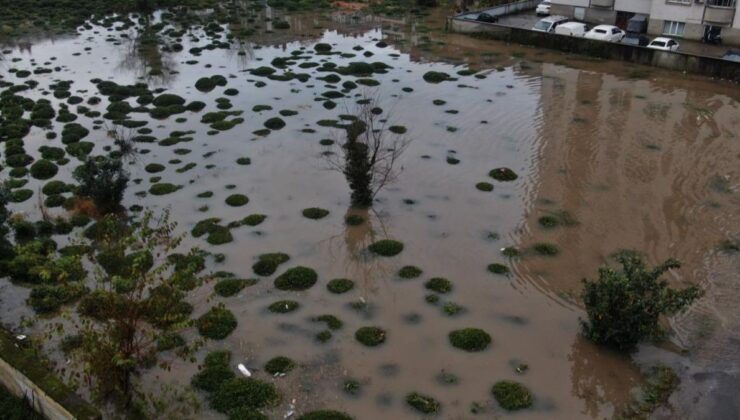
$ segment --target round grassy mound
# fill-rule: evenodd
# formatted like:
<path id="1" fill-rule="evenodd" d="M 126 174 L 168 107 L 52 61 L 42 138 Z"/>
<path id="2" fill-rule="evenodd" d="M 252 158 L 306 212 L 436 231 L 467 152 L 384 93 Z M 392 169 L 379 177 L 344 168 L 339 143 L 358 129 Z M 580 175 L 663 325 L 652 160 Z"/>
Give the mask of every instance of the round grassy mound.
<path id="1" fill-rule="evenodd" d="M 402 251 L 404 247 L 403 243 L 395 240 L 385 239 L 386 240 L 381 240 L 369 245 L 368 250 L 373 253 L 379 255 L 388 257 L 397 255 Z"/>
<path id="2" fill-rule="evenodd" d="M 273 303 L 268 306 L 268 311 L 275 313 L 288 313 L 296 310 L 301 306 L 298 302 L 291 300 L 281 300 Z"/>
<path id="3" fill-rule="evenodd" d="M 398 277 L 405 279 L 411 279 L 419 277 L 422 273 L 421 269 L 415 266 L 408 265 L 401 268 L 398 273 Z"/>
<path id="4" fill-rule="evenodd" d="M 330 212 L 325 209 L 314 207 L 310 208 L 307 208 L 302 211 L 303 216 L 310 219 L 317 220 L 326 217 Z"/>
<path id="5" fill-rule="evenodd" d="M 347 292 L 354 288 L 354 283 L 352 280 L 344 278 L 337 279 L 333 279 L 327 283 L 327 288 L 331 293 L 338 294 L 346 293 Z"/>
<path id="6" fill-rule="evenodd" d="M 489 176 L 495 179 L 495 180 L 504 182 L 517 180 L 518 176 L 514 171 L 508 168 L 503 167 L 494 169 L 489 172 Z"/>
<path id="7" fill-rule="evenodd" d="M 270 383 L 253 378 L 234 378 L 223 383 L 216 392 L 212 395 L 210 403 L 212 408 L 217 411 L 224 413 L 228 413 L 239 408 L 249 408 L 256 409 L 270 407 L 277 405 L 280 401 L 281 397 L 275 386 Z"/>
<path id="8" fill-rule="evenodd" d="M 477 328 L 467 328 L 459 330 L 455 330 L 449 333 L 449 337 L 450 343 L 455 347 L 470 352 L 476 352 L 485 350 L 491 342 L 491 338 L 489 334 L 482 330 Z"/>
<path id="9" fill-rule="evenodd" d="M 517 410 L 527 408 L 531 406 L 533 402 L 533 398 L 529 390 L 523 385 L 517 382 L 509 380 L 503 380 L 495 383 L 492 388 L 492 394 L 503 409 L 508 410 Z"/>
<path id="10" fill-rule="evenodd" d="M 380 345 L 385 342 L 386 338 L 386 332 L 382 329 L 378 327 L 370 326 L 359 328 L 355 333 L 356 340 L 368 347 L 374 347 Z"/>
<path id="11" fill-rule="evenodd" d="M 294 361 L 287 357 L 283 356 L 278 356 L 273 358 L 266 363 L 264 367 L 265 371 L 273 375 L 280 374 L 285 374 L 294 369 L 295 365 Z"/>
<path id="12" fill-rule="evenodd" d="M 274 282 L 275 287 L 281 290 L 303 291 L 308 289 L 316 283 L 318 277 L 316 272 L 311 268 L 302 266 L 298 266 L 289 269 L 284 273 L 277 277 Z"/>
<path id="13" fill-rule="evenodd" d="M 197 319 L 196 325 L 200 334 L 205 337 L 217 340 L 226 338 L 237 327 L 237 321 L 233 314 L 224 305 L 220 305 L 214 307 Z"/>
<path id="14" fill-rule="evenodd" d="M 420 412 L 426 414 L 433 414 L 438 412 L 440 408 L 440 404 L 437 400 L 430 396 L 420 394 L 416 392 L 412 392 L 406 396 L 406 400 L 407 404 L 415 409 Z"/>
<path id="15" fill-rule="evenodd" d="M 227 205 L 234 207 L 239 207 L 245 205 L 249 202 L 249 200 L 247 196 L 242 194 L 233 194 L 229 196 L 228 196 L 225 201 Z"/>
<path id="16" fill-rule="evenodd" d="M 351 416 L 341 412 L 333 410 L 319 410 L 306 413 L 297 418 L 297 420 L 354 420 Z"/>
<path id="17" fill-rule="evenodd" d="M 40 159 L 33 163 L 30 168 L 30 175 L 37 179 L 44 180 L 52 178 L 57 174 L 58 170 L 58 166 L 49 160 L 45 159 Z"/>
<path id="18" fill-rule="evenodd" d="M 434 277 L 436 278 L 432 278 L 425 283 L 425 288 L 426 288 L 435 292 L 444 294 L 445 293 L 449 293 L 453 287 L 451 282 L 447 279 L 439 277 Z"/>
<path id="19" fill-rule="evenodd" d="M 502 264 L 498 263 L 491 263 L 493 264 L 489 264 L 487 268 L 489 272 L 493 273 L 494 274 L 508 274 L 510 270 L 509 269 L 509 268 Z"/>

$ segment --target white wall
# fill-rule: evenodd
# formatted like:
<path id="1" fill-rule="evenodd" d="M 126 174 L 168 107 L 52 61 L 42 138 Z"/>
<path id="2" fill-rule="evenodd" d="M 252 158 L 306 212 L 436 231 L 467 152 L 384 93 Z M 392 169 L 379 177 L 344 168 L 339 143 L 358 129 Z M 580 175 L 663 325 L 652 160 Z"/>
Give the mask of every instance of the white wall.
<path id="1" fill-rule="evenodd" d="M 690 23 L 701 23 L 703 15 L 703 4 L 697 4 L 692 0 L 690 5 L 676 4 L 672 4 L 663 0 L 653 0 L 650 15 L 650 19 L 655 19 L 675 21 Z"/>
<path id="2" fill-rule="evenodd" d="M 551 3 L 555 4 L 559 4 L 572 6 L 581 7 L 589 7 L 590 1 L 588 0 L 551 0 Z"/>
<path id="3" fill-rule="evenodd" d="M 650 14 L 652 4 L 652 0 L 615 0 L 614 10 L 620 11 L 637 13 L 642 14 Z"/>

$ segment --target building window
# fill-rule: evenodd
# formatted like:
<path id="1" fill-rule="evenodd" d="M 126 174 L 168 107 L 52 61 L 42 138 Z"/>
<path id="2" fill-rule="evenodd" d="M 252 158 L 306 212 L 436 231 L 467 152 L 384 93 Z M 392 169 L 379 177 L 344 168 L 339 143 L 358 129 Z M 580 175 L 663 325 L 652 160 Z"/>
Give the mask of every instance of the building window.
<path id="1" fill-rule="evenodd" d="M 669 21 L 665 21 L 663 28 L 663 34 L 668 35 L 679 36 L 683 36 L 684 32 L 685 22 Z"/>
<path id="2" fill-rule="evenodd" d="M 581 20 L 581 21 L 585 20 L 585 8 L 581 7 L 574 7 L 574 18 L 577 20 Z"/>

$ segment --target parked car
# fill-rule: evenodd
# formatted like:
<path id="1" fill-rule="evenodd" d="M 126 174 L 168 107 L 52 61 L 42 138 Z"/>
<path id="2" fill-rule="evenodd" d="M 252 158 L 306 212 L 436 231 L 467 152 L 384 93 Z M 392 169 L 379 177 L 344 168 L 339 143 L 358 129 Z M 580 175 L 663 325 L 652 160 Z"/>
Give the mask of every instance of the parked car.
<path id="1" fill-rule="evenodd" d="M 490 14 L 488 13 L 482 12 L 477 16 L 476 21 L 491 23 L 494 23 L 498 22 L 498 17 Z"/>
<path id="2" fill-rule="evenodd" d="M 723 59 L 738 62 L 740 62 L 740 49 L 729 49 L 722 57 Z"/>
<path id="3" fill-rule="evenodd" d="M 536 15 L 541 16 L 546 16 L 550 14 L 551 3 L 550 0 L 545 0 L 543 1 L 537 5 L 536 10 Z"/>
<path id="4" fill-rule="evenodd" d="M 625 32 L 615 26 L 609 25 L 598 25 L 586 33 L 585 38 L 590 39 L 597 40 L 615 42 L 620 42 L 625 35 Z"/>
<path id="5" fill-rule="evenodd" d="M 679 43 L 672 39 L 664 37 L 657 37 L 646 47 L 648 48 L 655 49 L 665 51 L 676 51 L 679 47 Z"/>
<path id="6" fill-rule="evenodd" d="M 551 16 L 544 18 L 537 22 L 531 30 L 545 32 L 553 32 L 556 27 L 561 24 L 568 22 L 570 20 L 564 16 Z"/>
<path id="7" fill-rule="evenodd" d="M 555 28 L 554 33 L 558 34 L 571 36 L 582 37 L 587 33 L 590 28 L 587 24 L 580 22 L 567 22 L 559 25 Z"/>
<path id="8" fill-rule="evenodd" d="M 632 45 L 647 46 L 651 40 L 645 35 L 647 29 L 648 19 L 648 15 L 637 14 L 628 20 L 627 24 L 625 37 L 620 41 L 623 43 Z"/>

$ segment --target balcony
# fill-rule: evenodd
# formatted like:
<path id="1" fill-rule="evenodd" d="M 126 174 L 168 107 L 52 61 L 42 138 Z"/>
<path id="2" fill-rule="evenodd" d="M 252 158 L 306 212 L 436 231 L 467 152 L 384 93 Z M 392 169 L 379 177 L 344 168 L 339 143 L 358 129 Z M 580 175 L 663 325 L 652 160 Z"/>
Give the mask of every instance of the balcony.
<path id="1" fill-rule="evenodd" d="M 707 0 L 706 7 L 704 13 L 703 23 L 719 26 L 731 25 L 735 15 L 735 0 Z"/>
<path id="2" fill-rule="evenodd" d="M 602 8 L 606 8 L 610 9 L 613 8 L 614 4 L 614 0 L 592 0 L 590 1 L 590 5 L 591 7 Z"/>

